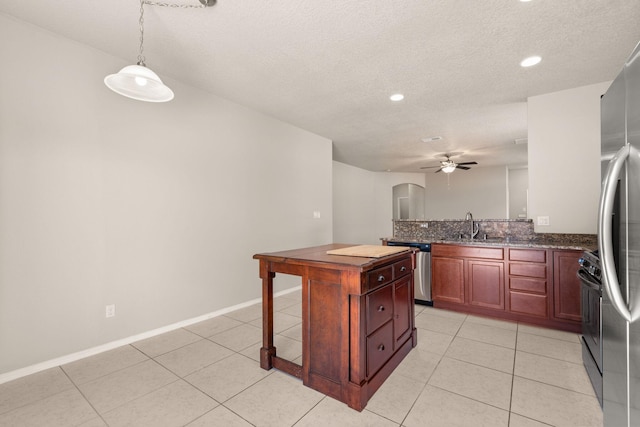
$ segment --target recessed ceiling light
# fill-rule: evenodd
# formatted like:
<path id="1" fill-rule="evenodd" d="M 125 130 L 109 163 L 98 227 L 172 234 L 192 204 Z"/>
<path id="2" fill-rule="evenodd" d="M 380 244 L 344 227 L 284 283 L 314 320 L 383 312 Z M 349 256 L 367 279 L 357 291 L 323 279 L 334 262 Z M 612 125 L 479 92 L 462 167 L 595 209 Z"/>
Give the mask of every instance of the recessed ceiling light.
<path id="1" fill-rule="evenodd" d="M 533 66 L 537 64 L 543 59 L 539 56 L 531 56 L 521 61 L 520 65 L 523 67 L 529 67 Z"/>
<path id="2" fill-rule="evenodd" d="M 529 2 L 532 0 L 520 0 L 520 2 Z"/>
<path id="3" fill-rule="evenodd" d="M 435 136 L 433 137 L 429 137 L 420 139 L 424 142 L 431 142 L 438 141 L 444 139 L 440 136 Z"/>
<path id="4" fill-rule="evenodd" d="M 404 99 L 404 95 L 399 93 L 398 93 L 390 96 L 390 100 L 395 102 L 400 101 Z"/>

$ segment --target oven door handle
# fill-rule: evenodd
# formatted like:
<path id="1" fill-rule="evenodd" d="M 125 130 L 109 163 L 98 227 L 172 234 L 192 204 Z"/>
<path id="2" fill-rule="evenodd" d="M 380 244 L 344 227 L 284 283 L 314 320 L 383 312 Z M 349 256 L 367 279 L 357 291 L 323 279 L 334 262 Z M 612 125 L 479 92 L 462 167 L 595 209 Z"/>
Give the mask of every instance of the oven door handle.
<path id="1" fill-rule="evenodd" d="M 610 162 L 608 168 L 602 187 L 602 193 L 600 198 L 598 219 L 599 253 L 601 258 L 602 276 L 603 286 L 610 298 L 613 306 L 618 313 L 628 322 L 633 322 L 638 317 L 638 313 L 632 314 L 620 290 L 620 284 L 616 272 L 613 254 L 612 227 L 612 214 L 617 182 L 625 162 L 630 155 L 633 147 L 629 145 L 625 145 L 617 152 Z"/>
<path id="2" fill-rule="evenodd" d="M 584 272 L 583 270 L 579 269 L 577 272 L 577 276 L 581 281 L 584 285 L 591 289 L 598 291 L 601 293 L 602 289 L 602 285 L 593 279 L 589 274 Z"/>

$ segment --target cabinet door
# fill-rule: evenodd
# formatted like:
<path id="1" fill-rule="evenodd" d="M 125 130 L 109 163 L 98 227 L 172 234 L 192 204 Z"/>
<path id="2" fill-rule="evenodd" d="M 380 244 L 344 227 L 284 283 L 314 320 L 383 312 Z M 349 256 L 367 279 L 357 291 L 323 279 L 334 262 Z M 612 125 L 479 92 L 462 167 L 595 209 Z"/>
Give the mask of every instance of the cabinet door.
<path id="1" fill-rule="evenodd" d="M 553 255 L 554 263 L 554 317 L 561 319 L 573 320 L 581 322 L 581 315 L 580 282 L 576 275 L 579 267 L 578 260 L 583 252 L 577 251 L 568 251 L 554 251 Z"/>
<path id="2" fill-rule="evenodd" d="M 469 304 L 483 307 L 504 310 L 505 306 L 504 299 L 504 263 L 499 262 L 468 260 L 469 294 Z"/>
<path id="3" fill-rule="evenodd" d="M 464 263 L 463 259 L 438 257 L 432 257 L 432 294 L 434 301 L 443 301 L 464 304 L 465 300 L 464 295 Z"/>
<path id="4" fill-rule="evenodd" d="M 394 335 L 395 343 L 394 350 L 407 339 L 411 331 L 411 316 L 412 312 L 411 307 L 412 302 L 411 287 L 412 284 L 410 275 L 394 284 Z"/>

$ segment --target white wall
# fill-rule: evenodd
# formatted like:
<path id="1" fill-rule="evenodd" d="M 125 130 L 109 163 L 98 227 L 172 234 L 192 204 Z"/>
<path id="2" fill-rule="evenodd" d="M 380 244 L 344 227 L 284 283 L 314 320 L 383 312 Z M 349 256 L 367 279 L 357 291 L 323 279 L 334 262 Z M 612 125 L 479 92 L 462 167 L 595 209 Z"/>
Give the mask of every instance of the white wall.
<path id="1" fill-rule="evenodd" d="M 528 176 L 528 168 L 508 168 L 508 178 L 507 182 L 508 188 L 509 219 L 529 218 L 528 213 L 528 187 L 529 183 Z"/>
<path id="2" fill-rule="evenodd" d="M 375 196 L 374 173 L 360 168 L 333 161 L 333 242 L 361 244 L 379 244 L 372 232 L 375 228 Z"/>
<path id="3" fill-rule="evenodd" d="M 600 186 L 600 96 L 606 92 L 610 82 L 596 84 L 528 98 L 528 127 L 529 197 L 530 217 L 534 219 L 536 232 L 579 233 L 596 234 L 597 211 Z M 537 216 L 549 216 L 550 226 L 537 226 Z"/>
<path id="4" fill-rule="evenodd" d="M 333 237 L 335 242 L 362 244 L 380 244 L 380 238 L 393 236 L 392 209 L 392 192 L 393 186 L 402 183 L 412 183 L 424 186 L 424 174 L 418 173 L 373 172 L 334 161 L 333 166 L 333 216 L 334 232 Z"/>
<path id="5" fill-rule="evenodd" d="M 475 219 L 498 219 L 507 218 L 507 172 L 504 166 L 496 167 L 475 167 L 468 171 L 457 170 L 450 174 L 440 173 L 426 173 L 425 217 L 429 219 L 464 219 L 467 212 L 471 211 Z"/>
<path id="6" fill-rule="evenodd" d="M 331 141 L 164 77 L 177 94 L 175 100 L 167 104 L 149 104 L 127 99 L 107 90 L 101 79 L 127 65 L 124 61 L 0 14 L 0 49 L 3 61 L 0 78 L 0 374 L 101 345 L 258 298 L 262 294 L 257 262 L 251 258 L 254 253 L 329 243 L 332 239 L 332 164 Z M 116 318 L 105 319 L 106 304 L 116 304 Z M 321 219 L 313 219 L 313 211 L 321 211 Z"/>

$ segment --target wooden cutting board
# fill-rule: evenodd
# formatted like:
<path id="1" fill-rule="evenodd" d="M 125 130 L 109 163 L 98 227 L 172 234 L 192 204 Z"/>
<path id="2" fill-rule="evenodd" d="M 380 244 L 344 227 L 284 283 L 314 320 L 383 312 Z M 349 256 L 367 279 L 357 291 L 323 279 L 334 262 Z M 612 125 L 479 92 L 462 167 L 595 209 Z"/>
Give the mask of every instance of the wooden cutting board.
<path id="1" fill-rule="evenodd" d="M 372 258 L 379 258 L 393 254 L 404 252 L 409 250 L 409 247 L 395 246 L 371 245 L 359 245 L 345 248 L 330 250 L 325 253 L 331 255 L 337 255 Z"/>

